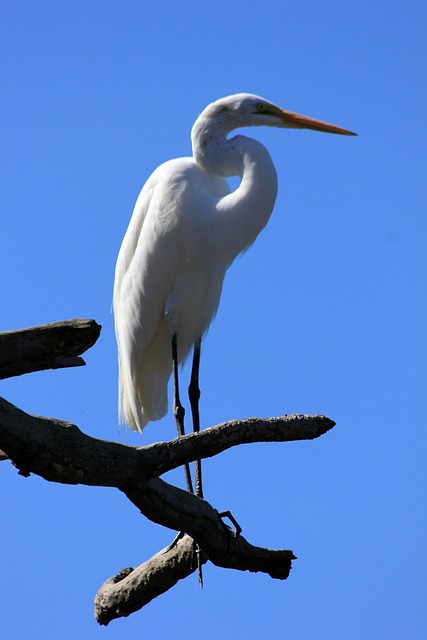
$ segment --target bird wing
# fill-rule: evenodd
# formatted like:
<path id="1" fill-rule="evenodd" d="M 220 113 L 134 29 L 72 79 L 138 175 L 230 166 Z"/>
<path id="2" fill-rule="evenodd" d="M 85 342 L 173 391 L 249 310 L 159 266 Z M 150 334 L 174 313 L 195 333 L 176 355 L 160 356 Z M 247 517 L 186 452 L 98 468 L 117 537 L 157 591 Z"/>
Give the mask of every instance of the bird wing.
<path id="1" fill-rule="evenodd" d="M 146 183 L 139 196 L 119 253 L 116 268 L 113 303 L 119 356 L 119 413 L 132 429 L 141 430 L 149 420 L 159 418 L 165 411 L 165 389 L 159 400 L 159 387 L 166 375 L 166 384 L 170 373 L 170 345 L 164 317 L 165 302 L 177 267 L 178 256 L 167 230 L 168 213 L 164 174 L 160 167 Z M 157 343 L 157 353 L 152 355 L 149 368 L 143 366 L 147 350 L 153 341 Z M 167 352 L 162 355 L 158 351 L 159 344 L 164 346 L 167 341 Z M 163 375 L 157 380 L 155 368 L 156 361 Z M 167 359 L 167 371 L 161 361 Z M 152 395 L 151 401 L 146 397 Z M 145 391 L 145 404 L 143 398 Z"/>
<path id="2" fill-rule="evenodd" d="M 132 429 L 141 431 L 148 421 L 160 419 L 167 411 L 167 384 L 171 371 L 171 338 L 167 319 L 165 315 L 166 305 L 183 262 L 183 252 L 180 237 L 182 218 L 185 214 L 184 193 L 188 187 L 187 172 L 194 173 L 195 163 L 191 158 L 183 158 L 162 164 L 146 182 L 137 200 L 131 220 L 120 249 L 116 267 L 113 304 L 119 356 L 119 415 Z"/>
<path id="3" fill-rule="evenodd" d="M 210 229 L 214 205 L 219 197 L 230 191 L 227 183 L 221 179 L 211 180 L 199 169 L 192 158 L 182 158 L 162 164 L 151 176 L 140 193 L 117 260 L 113 301 L 119 358 L 120 415 L 132 429 L 141 431 L 148 421 L 160 419 L 167 411 L 167 383 L 172 370 L 171 349 L 171 331 L 179 332 L 179 361 L 183 360 L 194 342 L 208 326 L 212 313 L 198 327 L 190 308 L 197 301 L 197 284 L 205 285 L 204 276 L 193 267 L 199 264 L 200 270 L 206 259 L 202 251 L 207 244 L 203 237 Z M 176 314 L 180 320 L 179 328 L 175 326 Z"/>

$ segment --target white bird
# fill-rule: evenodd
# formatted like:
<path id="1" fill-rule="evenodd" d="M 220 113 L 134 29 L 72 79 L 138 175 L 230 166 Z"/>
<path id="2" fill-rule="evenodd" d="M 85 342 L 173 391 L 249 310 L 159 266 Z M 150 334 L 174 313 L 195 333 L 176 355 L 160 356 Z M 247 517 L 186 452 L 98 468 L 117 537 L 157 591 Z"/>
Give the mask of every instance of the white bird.
<path id="1" fill-rule="evenodd" d="M 193 369 L 193 393 L 198 401 L 198 360 L 200 356 L 200 343 L 218 309 L 225 273 L 236 257 L 253 243 L 270 218 L 277 195 L 277 174 L 269 153 L 261 143 L 241 135 L 229 138 L 228 134 L 236 128 L 261 125 L 288 128 L 303 128 L 338 134 L 356 135 L 336 126 L 283 110 L 261 97 L 243 93 L 223 98 L 209 105 L 196 120 L 191 133 L 193 156 L 171 160 L 158 167 L 147 181 L 139 196 L 119 253 L 115 274 L 114 299 L 115 326 L 119 357 L 119 416 L 134 430 L 142 432 L 147 422 L 161 419 L 168 411 L 167 385 L 173 369 L 185 360 L 191 349 L 195 345 L 195 359 Z M 241 184 L 232 192 L 225 178 L 239 175 Z M 175 400 L 175 414 L 180 403 Z"/>

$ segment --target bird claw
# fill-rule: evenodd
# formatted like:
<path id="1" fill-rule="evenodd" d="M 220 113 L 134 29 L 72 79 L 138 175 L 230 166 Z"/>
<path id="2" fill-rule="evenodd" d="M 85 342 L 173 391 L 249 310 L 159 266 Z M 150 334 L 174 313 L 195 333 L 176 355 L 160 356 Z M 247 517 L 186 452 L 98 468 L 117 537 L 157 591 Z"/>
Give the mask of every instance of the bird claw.
<path id="1" fill-rule="evenodd" d="M 197 568 L 199 585 L 201 590 L 203 588 L 203 576 L 202 569 L 201 550 L 200 546 L 193 539 L 192 552 L 192 567 Z"/>
<path id="2" fill-rule="evenodd" d="M 192 549 L 191 566 L 198 569 L 198 579 L 201 590 L 203 587 L 202 563 L 200 556 L 201 550 L 198 544 L 193 539 Z M 168 547 L 164 549 L 162 553 L 165 554 L 175 548 L 180 539 L 182 539 L 186 535 L 184 531 L 180 531 L 175 537 Z"/>
<path id="3" fill-rule="evenodd" d="M 186 532 L 180 531 L 175 537 L 172 542 L 168 545 L 168 547 L 164 549 L 163 553 L 165 554 L 172 550 L 177 544 L 179 540 L 183 538 Z"/>
<path id="4" fill-rule="evenodd" d="M 242 532 L 242 528 L 233 516 L 231 512 L 229 510 L 218 513 L 222 525 L 226 533 L 234 538 L 238 537 Z M 223 518 L 227 518 L 231 521 L 235 528 L 234 530 L 230 527 L 224 522 Z"/>

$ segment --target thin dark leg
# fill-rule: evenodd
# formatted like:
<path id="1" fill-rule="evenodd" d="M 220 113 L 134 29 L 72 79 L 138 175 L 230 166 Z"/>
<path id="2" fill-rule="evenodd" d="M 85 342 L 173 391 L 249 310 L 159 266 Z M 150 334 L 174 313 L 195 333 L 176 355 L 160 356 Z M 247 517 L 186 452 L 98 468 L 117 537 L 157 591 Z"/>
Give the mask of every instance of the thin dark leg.
<path id="1" fill-rule="evenodd" d="M 172 339 L 172 358 L 173 366 L 174 388 L 174 394 L 173 411 L 175 418 L 177 428 L 178 436 L 185 436 L 184 421 L 185 410 L 180 401 L 179 393 L 178 372 L 177 340 L 176 332 L 174 333 Z M 184 467 L 187 489 L 190 493 L 194 493 L 189 464 L 185 463 Z"/>
<path id="2" fill-rule="evenodd" d="M 195 343 L 194 347 L 191 377 L 189 388 L 189 398 L 191 407 L 193 424 L 193 431 L 197 434 L 200 430 L 199 401 L 200 397 L 199 378 L 200 359 L 201 347 L 201 337 Z M 203 498 L 201 463 L 201 460 L 195 460 L 195 492 L 197 496 Z"/>
<path id="3" fill-rule="evenodd" d="M 190 384 L 188 390 L 192 414 L 193 426 L 193 431 L 197 434 L 200 430 L 199 401 L 200 398 L 199 377 L 200 356 L 201 346 L 201 337 L 195 342 L 194 349 Z M 198 497 L 203 498 L 201 464 L 201 460 L 195 460 L 195 492 Z M 200 557 L 200 547 L 196 544 L 194 548 L 197 557 L 198 575 L 199 582 L 201 589 L 203 586 L 202 564 Z"/>

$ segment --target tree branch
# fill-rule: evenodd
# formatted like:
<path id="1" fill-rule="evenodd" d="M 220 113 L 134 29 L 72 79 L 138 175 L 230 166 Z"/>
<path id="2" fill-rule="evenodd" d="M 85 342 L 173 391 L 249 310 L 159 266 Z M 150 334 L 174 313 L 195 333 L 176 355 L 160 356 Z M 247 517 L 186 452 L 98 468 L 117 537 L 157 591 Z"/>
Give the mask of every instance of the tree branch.
<path id="1" fill-rule="evenodd" d="M 194 544 L 191 538 L 187 536 L 180 539 L 172 549 L 167 548 L 160 551 L 152 558 L 135 568 L 122 569 L 117 575 L 104 582 L 95 597 L 95 617 L 99 624 L 106 626 L 111 620 L 129 615 L 140 609 L 154 599 L 174 586 L 180 580 L 185 578 L 193 573 L 197 567 L 194 556 Z M 206 555 L 201 552 L 201 561 L 203 565 L 208 559 Z"/>
<path id="2" fill-rule="evenodd" d="M 24 477 L 34 473 L 52 482 L 115 487 L 122 491 L 147 518 L 168 528 L 189 534 L 171 547 L 160 552 L 135 569 L 125 569 L 102 585 L 95 599 L 95 614 L 99 623 L 106 625 L 114 618 L 130 615 L 195 570 L 193 539 L 196 541 L 202 563 L 209 559 L 218 566 L 244 571 L 263 572 L 276 579 L 287 579 L 294 556 L 290 550 L 275 550 L 253 546 L 241 535 L 227 527 L 216 510 L 207 501 L 163 481 L 159 476 L 185 463 L 213 456 L 240 444 L 260 442 L 279 442 L 317 438 L 333 427 L 335 423 L 323 416 L 293 415 L 276 418 L 235 420 L 164 443 L 158 443 L 144 447 L 133 447 L 90 437 L 74 425 L 58 419 L 29 415 L 0 397 L 0 461 L 10 458 Z M 81 365 L 85 362 L 78 356 L 96 342 L 101 328 L 92 320 L 70 320 L 13 332 L 0 333 L 0 379 L 42 369 Z"/>
<path id="3" fill-rule="evenodd" d="M 218 513 L 207 501 L 163 481 L 157 476 L 185 462 L 215 455 L 233 446 L 250 442 L 311 439 L 320 436 L 335 425 L 332 421 L 322 416 L 286 416 L 279 418 L 233 421 L 178 439 L 145 447 L 134 447 L 93 438 L 85 434 L 76 426 L 58 419 L 33 416 L 24 412 L 5 400 L 0 398 L 0 447 L 26 477 L 34 472 L 47 480 L 69 484 L 79 484 L 118 487 L 148 519 L 176 531 L 183 531 L 196 541 L 204 554 L 217 566 L 266 573 L 275 579 L 284 579 L 289 575 L 293 553 L 287 550 L 274 550 L 252 546 L 242 535 L 236 535 L 223 523 Z M 182 541 L 165 554 L 159 554 L 124 578 L 113 578 L 102 586 L 97 597 L 100 623 L 105 624 L 114 617 L 126 615 L 142 606 L 158 593 L 165 591 L 183 577 L 182 565 L 188 557 L 187 541 Z M 117 599 L 123 602 L 123 606 L 117 606 Z"/>
<path id="4" fill-rule="evenodd" d="M 93 438 L 85 434 L 76 426 L 62 420 L 28 414 L 0 397 L 0 448 L 18 467 L 24 475 L 33 472 L 51 481 L 72 484 L 121 487 L 126 486 L 136 477 L 145 479 L 159 476 L 187 462 L 214 456 L 230 448 L 241 444 L 260 442 L 277 442 L 313 439 L 324 434 L 336 424 L 324 416 L 296 414 L 275 418 L 239 420 L 227 422 L 168 442 L 157 443 L 143 447 L 135 447 Z"/>
<path id="5" fill-rule="evenodd" d="M 173 549 L 167 548 L 160 551 L 147 561 L 135 568 L 122 569 L 118 574 L 105 582 L 100 588 L 95 598 L 95 617 L 99 624 L 108 625 L 111 620 L 129 615 L 142 608 L 155 598 L 164 593 L 171 588 L 179 581 L 192 574 L 197 568 L 193 541 L 190 537 L 186 536 L 179 540 Z M 270 562 L 272 569 L 271 573 L 283 571 L 280 575 L 274 576 L 283 579 L 288 576 L 291 566 L 291 561 L 295 558 L 290 551 L 271 550 L 258 548 L 248 545 L 248 549 L 261 559 Z M 201 564 L 207 563 L 208 557 L 201 551 Z"/>
<path id="6" fill-rule="evenodd" d="M 283 442 L 314 439 L 324 434 L 335 426 L 334 422 L 325 416 L 296 414 L 279 417 L 267 418 L 250 418 L 243 420 L 232 420 L 201 431 L 197 433 L 192 433 L 165 443 L 160 442 L 144 447 L 145 463 L 150 469 L 150 474 L 159 476 L 170 470 L 181 466 L 185 463 L 214 456 L 228 449 L 239 445 L 260 442 Z"/>
<path id="7" fill-rule="evenodd" d="M 74 319 L 75 320 L 62 321 L 14 331 L 0 332 L 0 379 L 21 375 L 27 373 L 48 369 L 54 369 L 85 365 L 84 360 L 78 356 L 94 345 L 100 334 L 101 328 L 94 320 Z"/>

